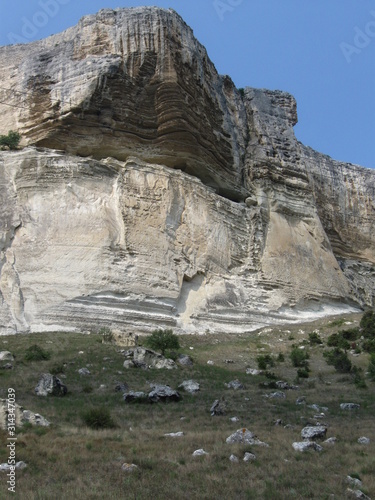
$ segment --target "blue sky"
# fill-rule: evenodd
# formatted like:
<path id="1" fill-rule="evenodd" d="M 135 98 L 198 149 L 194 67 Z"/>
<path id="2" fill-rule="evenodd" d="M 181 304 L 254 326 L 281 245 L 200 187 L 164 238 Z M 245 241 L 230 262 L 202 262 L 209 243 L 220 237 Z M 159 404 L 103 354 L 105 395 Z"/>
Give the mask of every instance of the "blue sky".
<path id="1" fill-rule="evenodd" d="M 36 40 L 61 31 L 75 24 L 84 15 L 106 8 L 152 5 L 175 9 L 193 29 L 197 38 L 206 48 L 218 71 L 223 74 L 229 74 L 238 87 L 248 86 L 289 91 L 297 98 L 299 121 L 295 128 L 296 137 L 305 144 L 336 159 L 375 168 L 375 4 L 374 0 L 156 0 L 149 1 L 114 0 L 17 0 L 13 3 L 2 1 L 0 7 L 0 46 L 16 40 Z"/>

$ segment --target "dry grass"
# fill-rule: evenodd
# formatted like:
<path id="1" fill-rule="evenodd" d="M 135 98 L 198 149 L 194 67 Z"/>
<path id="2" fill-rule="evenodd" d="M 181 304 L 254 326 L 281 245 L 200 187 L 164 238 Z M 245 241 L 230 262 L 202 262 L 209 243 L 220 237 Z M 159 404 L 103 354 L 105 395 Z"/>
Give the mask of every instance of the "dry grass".
<path id="1" fill-rule="evenodd" d="M 151 497 L 155 499 L 268 499 L 345 498 L 347 486 L 346 475 L 357 474 L 363 482 L 363 492 L 375 498 L 375 421 L 375 384 L 367 380 L 368 389 L 357 389 L 350 377 L 337 374 L 324 360 L 322 346 L 309 347 L 311 372 L 309 379 L 297 381 L 300 389 L 286 392 L 286 399 L 272 399 L 264 396 L 274 391 L 258 384 L 271 381 L 263 376 L 253 377 L 245 374 L 246 367 L 255 367 L 258 354 L 285 354 L 285 362 L 277 362 L 273 370 L 279 379 L 296 383 L 296 371 L 288 357 L 293 344 L 306 343 L 309 333 L 318 328 L 323 340 L 343 326 L 331 326 L 327 320 L 313 324 L 285 327 L 241 336 L 225 335 L 187 336 L 181 338 L 182 351 L 192 355 L 195 361 L 194 366 L 173 371 L 122 370 L 123 357 L 114 346 L 99 343 L 99 337 L 73 334 L 43 334 L 0 338 L 0 348 L 12 351 L 17 356 L 14 370 L 0 372 L 0 397 L 5 397 L 7 387 L 15 387 L 18 404 L 38 412 L 54 423 L 49 429 L 33 428 L 20 429 L 17 444 L 17 460 L 24 460 L 29 467 L 17 473 L 17 499 L 145 499 Z M 195 396 L 184 393 L 181 403 L 151 405 L 141 404 L 125 405 L 114 387 L 117 381 L 126 382 L 132 390 L 148 389 L 150 382 L 169 383 L 173 388 L 190 377 L 201 383 L 201 391 Z M 327 437 L 337 436 L 337 442 L 334 446 L 325 445 L 322 453 L 310 452 L 302 454 L 292 450 L 292 442 L 301 440 L 300 433 L 303 426 L 320 420 L 328 425 Z M 64 398 L 38 398 L 33 392 L 40 373 L 67 362 L 64 372 L 68 395 Z M 84 426 L 80 416 L 85 408 L 99 406 L 108 406 L 118 427 L 110 430 L 93 431 Z M 240 427 L 247 427 L 270 447 L 227 445 L 225 438 Z M 22 360 L 27 346 L 36 343 L 51 352 L 51 360 L 29 363 Z M 225 396 L 228 408 L 227 416 L 211 418 L 209 410 L 213 400 Z M 361 403 L 361 409 L 354 413 L 341 411 L 338 404 L 351 401 Z M 235 391 L 227 389 L 223 383 L 238 378 L 246 385 L 244 390 Z M 0 434 L 0 462 L 7 461 L 6 432 Z M 316 411 L 308 406 L 312 404 L 329 407 L 323 419 L 315 419 Z M 125 462 L 138 464 L 139 470 L 131 474 L 121 471 L 121 465 Z M 244 463 L 242 458 L 245 451 L 252 451 L 257 457 L 256 462 Z M 351 360 L 358 366 L 366 367 L 368 355 L 363 354 Z M 77 370 L 89 364 L 91 376 L 79 377 Z M 2 473 L 0 477 L 0 498 L 6 490 L 6 476 Z M 193 457 L 192 452 L 202 447 L 210 454 L 204 457 Z M 370 446 L 358 445 L 357 439 L 364 435 L 371 439 Z M 182 438 L 166 438 L 164 433 L 184 431 Z M 295 405 L 298 396 L 306 396 L 306 405 Z M 228 460 L 232 452 L 240 458 L 238 465 Z M 353 327 L 358 322 L 359 316 L 352 316 Z M 240 419 L 236 424 L 229 420 L 234 415 Z M 284 425 L 274 426 L 276 419 L 281 419 Z M 213 366 L 206 365 L 209 358 L 215 362 Z M 226 364 L 225 359 L 232 359 L 234 364 Z"/>

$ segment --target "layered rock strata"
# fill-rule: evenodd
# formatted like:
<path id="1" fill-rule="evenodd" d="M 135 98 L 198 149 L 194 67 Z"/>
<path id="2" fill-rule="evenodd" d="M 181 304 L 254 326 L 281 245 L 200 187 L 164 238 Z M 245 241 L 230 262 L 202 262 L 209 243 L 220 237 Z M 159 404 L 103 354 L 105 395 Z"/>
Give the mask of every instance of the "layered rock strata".
<path id="1" fill-rule="evenodd" d="M 196 41 L 191 30 L 174 11 L 154 8 L 106 10 L 82 19 L 79 24 L 63 33 L 32 44 L 0 48 L 1 87 L 15 107 L 4 107 L 0 134 L 15 128 L 22 133 L 25 150 L 0 153 L 0 332 L 75 329 L 96 329 L 99 325 L 127 331 L 149 331 L 158 326 L 168 326 L 182 332 L 245 331 L 267 324 L 294 321 L 375 304 L 375 171 L 335 161 L 298 143 L 292 130 L 297 121 L 296 101 L 286 92 L 253 89 L 237 90 L 230 78 L 218 75 L 204 48 Z"/>

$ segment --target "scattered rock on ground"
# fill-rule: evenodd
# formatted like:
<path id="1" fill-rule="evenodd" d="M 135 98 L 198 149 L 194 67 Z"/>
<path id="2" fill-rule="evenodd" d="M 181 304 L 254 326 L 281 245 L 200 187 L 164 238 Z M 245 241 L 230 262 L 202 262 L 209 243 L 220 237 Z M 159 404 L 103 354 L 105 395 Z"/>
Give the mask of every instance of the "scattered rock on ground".
<path id="1" fill-rule="evenodd" d="M 80 369 L 79 368 L 78 372 L 80 375 L 84 375 L 84 376 L 88 375 L 92 374 L 91 373 L 88 368 L 85 367 Z"/>
<path id="2" fill-rule="evenodd" d="M 38 413 L 34 413 L 28 410 L 23 410 L 23 412 L 22 416 L 25 423 L 29 423 L 33 425 L 44 427 L 48 427 L 51 423 L 41 415 Z"/>
<path id="3" fill-rule="evenodd" d="M 233 463 L 239 463 L 239 459 L 236 455 L 232 454 L 231 456 L 230 454 L 229 460 Z"/>
<path id="4" fill-rule="evenodd" d="M 243 461 L 246 462 L 248 462 L 256 460 L 256 456 L 253 454 L 249 452 L 246 452 L 244 455 Z"/>
<path id="5" fill-rule="evenodd" d="M 352 497 L 350 498 L 355 498 L 365 500 L 372 500 L 360 490 L 353 490 L 348 488 L 347 491 L 347 493 Z"/>
<path id="6" fill-rule="evenodd" d="M 308 426 L 304 428 L 303 428 L 301 432 L 301 437 L 304 439 L 310 440 L 319 439 L 324 439 L 326 435 L 328 429 L 324 426 Z"/>
<path id="7" fill-rule="evenodd" d="M 13 362 L 14 360 L 14 358 L 10 351 L 1 351 L 0 354 L 0 362 L 5 362 L 5 361 L 9 362 Z"/>
<path id="8" fill-rule="evenodd" d="M 346 479 L 347 483 L 348 483 L 352 486 L 354 486 L 358 488 L 362 486 L 362 481 L 356 478 L 352 477 L 349 474 Z"/>
<path id="9" fill-rule="evenodd" d="M 298 451 L 303 452 L 307 451 L 311 449 L 317 451 L 322 451 L 323 449 L 322 447 L 313 441 L 305 441 L 301 442 L 294 442 L 292 445 L 294 449 L 294 450 Z"/>
<path id="10" fill-rule="evenodd" d="M 203 449 L 197 449 L 199 450 L 195 450 L 192 455 L 195 456 L 201 456 L 208 455 L 208 453 Z"/>
<path id="11" fill-rule="evenodd" d="M 185 354 L 179 354 L 177 358 L 177 363 L 181 365 L 182 366 L 192 366 L 193 364 L 191 357 Z"/>
<path id="12" fill-rule="evenodd" d="M 171 387 L 167 385 L 154 385 L 152 391 L 148 394 L 148 398 L 150 402 L 157 402 L 161 401 L 166 402 L 172 401 L 176 402 L 182 399 L 178 391 L 171 389 Z"/>
<path id="13" fill-rule="evenodd" d="M 269 445 L 257 439 L 255 435 L 250 431 L 246 428 L 241 428 L 231 435 L 226 439 L 226 443 L 231 444 L 240 444 L 253 445 L 264 446 L 268 447 Z"/>
<path id="14" fill-rule="evenodd" d="M 64 396 L 67 392 L 67 387 L 62 383 L 60 379 L 53 375 L 49 373 L 43 373 L 35 389 L 37 396 L 46 396 L 50 395 L 57 396 Z"/>
<path id="15" fill-rule="evenodd" d="M 249 375 L 255 376 L 259 375 L 263 373 L 261 370 L 257 369 L 247 368 L 246 370 L 246 374 Z"/>
<path id="16" fill-rule="evenodd" d="M 215 400 L 210 409 L 211 416 L 220 416 L 225 415 L 226 409 L 226 403 L 224 399 L 222 398 L 221 400 L 217 399 L 218 400 Z"/>
<path id="17" fill-rule="evenodd" d="M 337 442 L 337 438 L 335 437 L 331 437 L 327 439 L 322 443 L 325 444 L 333 445 Z"/>
<path id="18" fill-rule="evenodd" d="M 268 398 L 275 399 L 284 399 L 286 398 L 286 394 L 284 392 L 280 391 L 277 391 L 268 395 L 267 396 Z"/>
<path id="19" fill-rule="evenodd" d="M 129 392 L 124 392 L 123 397 L 124 401 L 128 403 L 145 400 L 147 399 L 147 397 L 146 393 L 139 391 L 127 391 Z"/>
<path id="20" fill-rule="evenodd" d="M 244 385 L 237 379 L 236 380 L 230 381 L 231 382 L 225 384 L 227 388 L 236 390 L 243 389 L 244 389 Z"/>
<path id="21" fill-rule="evenodd" d="M 358 439 L 358 442 L 359 444 L 368 445 L 370 444 L 370 439 L 366 437 L 363 436 Z"/>
<path id="22" fill-rule="evenodd" d="M 121 468 L 124 472 L 132 473 L 133 472 L 137 470 L 138 470 L 138 466 L 134 464 L 124 463 Z"/>
<path id="23" fill-rule="evenodd" d="M 209 365 L 214 365 L 214 362 L 212 360 L 208 360 L 207 363 Z"/>
<path id="24" fill-rule="evenodd" d="M 153 369 L 176 369 L 177 367 L 176 363 L 171 359 L 166 358 L 161 354 L 149 349 L 142 347 L 135 347 L 128 350 L 123 353 L 126 359 L 124 363 L 124 368 L 130 368 L 134 367 L 146 369 L 150 368 Z"/>
<path id="25" fill-rule="evenodd" d="M 300 396 L 302 397 L 298 397 L 296 400 L 296 404 L 298 405 L 305 404 L 306 400 L 305 396 Z"/>
<path id="26" fill-rule="evenodd" d="M 199 391 L 200 389 L 200 384 L 192 380 L 185 380 L 187 381 L 183 381 L 178 387 L 181 388 L 187 392 L 193 394 Z"/>
<path id="27" fill-rule="evenodd" d="M 298 390 L 298 386 L 292 385 L 291 385 L 287 382 L 280 380 L 276 382 L 277 389 L 278 388 L 282 390 Z"/>
<path id="28" fill-rule="evenodd" d="M 180 431 L 179 432 L 171 433 L 167 433 L 163 435 L 166 437 L 171 437 L 173 438 L 182 437 L 184 436 L 184 432 Z"/>
<path id="29" fill-rule="evenodd" d="M 125 383 L 117 382 L 115 387 L 115 391 L 118 392 L 122 392 L 124 393 L 128 391 L 129 389 L 128 385 Z"/>
<path id="30" fill-rule="evenodd" d="M 340 404 L 340 409 L 345 410 L 356 410 L 360 408 L 360 405 L 355 403 L 344 403 Z"/>
<path id="31" fill-rule="evenodd" d="M 25 462 L 21 461 L 17 462 L 16 461 L 15 468 L 18 470 L 26 469 L 27 465 Z M 7 463 L 4 463 L 0 464 L 0 471 L 7 472 L 11 470 L 11 465 L 10 465 Z"/>

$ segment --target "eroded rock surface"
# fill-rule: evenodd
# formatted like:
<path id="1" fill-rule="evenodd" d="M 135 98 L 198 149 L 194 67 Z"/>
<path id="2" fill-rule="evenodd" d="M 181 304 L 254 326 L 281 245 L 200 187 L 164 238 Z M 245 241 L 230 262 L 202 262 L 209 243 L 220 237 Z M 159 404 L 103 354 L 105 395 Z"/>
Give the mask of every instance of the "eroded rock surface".
<path id="1" fill-rule="evenodd" d="M 20 107 L 3 107 L 0 134 L 17 128 L 28 147 L 20 151 L 0 153 L 0 333 L 49 330 L 90 329 L 107 326 L 117 331 L 148 332 L 158 327 L 173 327 L 177 332 L 248 331 L 269 324 L 296 321 L 375 305 L 375 171 L 337 162 L 300 144 L 293 135 L 297 114 L 295 98 L 284 92 L 247 88 L 240 94 L 229 77 L 220 76 L 190 29 L 174 11 L 148 8 L 106 10 L 85 18 L 65 32 L 34 43 L 0 48 L 1 74 L 2 98 Z"/>

